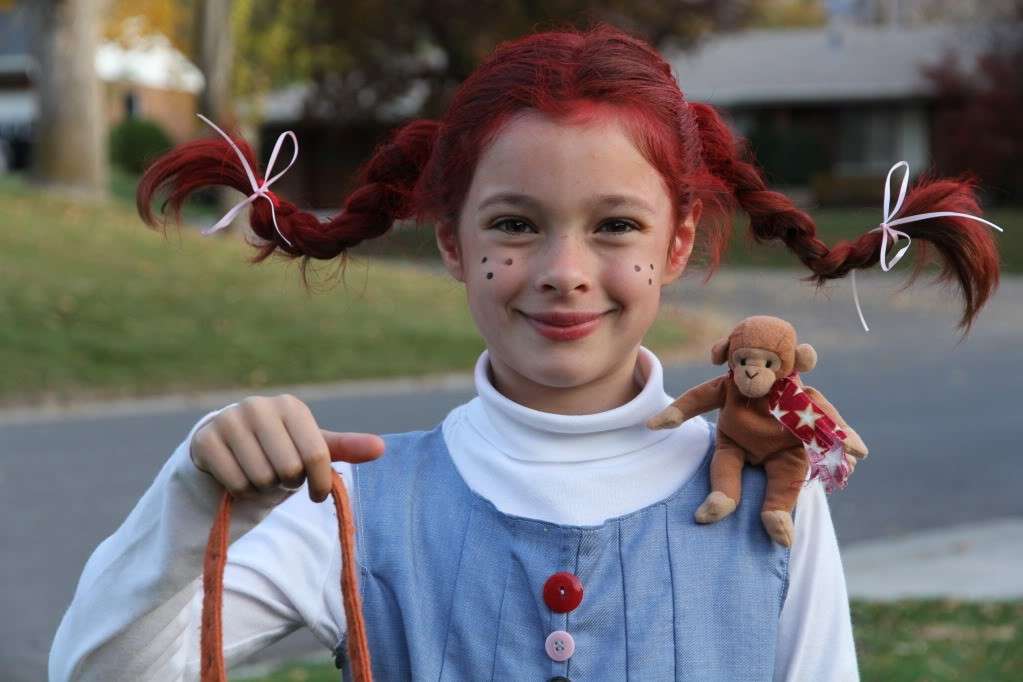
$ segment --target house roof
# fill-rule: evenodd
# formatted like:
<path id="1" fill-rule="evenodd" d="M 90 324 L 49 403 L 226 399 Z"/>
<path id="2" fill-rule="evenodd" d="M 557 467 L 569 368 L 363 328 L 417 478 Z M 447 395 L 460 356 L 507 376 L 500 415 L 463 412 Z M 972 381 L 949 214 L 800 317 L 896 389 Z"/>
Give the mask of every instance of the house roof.
<path id="1" fill-rule="evenodd" d="M 11 9 L 0 12 L 0 64 L 8 57 L 23 57 L 31 52 L 31 39 L 36 33 L 32 14 L 28 10 L 27 5 L 16 5 Z"/>
<path id="2" fill-rule="evenodd" d="M 160 33 L 137 38 L 128 48 L 116 42 L 103 43 L 97 50 L 95 62 L 98 75 L 105 81 L 125 81 L 154 88 L 197 93 L 202 90 L 205 80 L 200 70 L 184 55 L 172 46 L 168 38 Z"/>
<path id="3" fill-rule="evenodd" d="M 948 51 L 958 54 L 960 67 L 973 68 L 976 56 L 990 44 L 992 36 L 1003 37 L 1018 35 L 1019 25 L 927 25 L 912 27 L 836 25 L 828 28 L 753 30 L 714 36 L 690 53 L 673 53 L 668 57 L 687 99 L 729 106 L 875 100 L 893 100 L 932 96 L 932 86 L 921 72 L 921 65 L 937 64 Z"/>

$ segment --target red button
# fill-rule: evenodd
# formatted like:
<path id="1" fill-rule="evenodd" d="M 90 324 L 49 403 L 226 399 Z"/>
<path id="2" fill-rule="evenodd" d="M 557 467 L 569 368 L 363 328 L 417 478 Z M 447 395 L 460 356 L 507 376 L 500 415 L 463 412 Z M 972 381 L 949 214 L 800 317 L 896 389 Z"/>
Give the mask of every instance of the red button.
<path id="1" fill-rule="evenodd" d="M 544 601 L 553 612 L 564 613 L 572 611 L 581 603 L 583 596 L 583 587 L 581 581 L 573 574 L 566 572 L 559 572 L 554 574 L 546 581 L 543 592 Z"/>

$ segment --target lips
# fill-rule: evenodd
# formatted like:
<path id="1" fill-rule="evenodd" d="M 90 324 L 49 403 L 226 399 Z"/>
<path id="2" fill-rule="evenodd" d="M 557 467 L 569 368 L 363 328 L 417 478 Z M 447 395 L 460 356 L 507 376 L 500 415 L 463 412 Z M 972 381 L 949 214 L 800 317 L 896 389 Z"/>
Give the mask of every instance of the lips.
<path id="1" fill-rule="evenodd" d="M 588 335 L 596 329 L 604 317 L 604 313 L 557 311 L 551 311 L 529 315 L 523 313 L 528 321 L 538 333 L 549 339 L 556 341 L 569 341 L 581 338 Z"/>
<path id="2" fill-rule="evenodd" d="M 550 326 L 565 327 L 569 327 L 586 323 L 601 317 L 605 313 L 579 312 L 553 312 L 527 314 L 527 317 Z"/>

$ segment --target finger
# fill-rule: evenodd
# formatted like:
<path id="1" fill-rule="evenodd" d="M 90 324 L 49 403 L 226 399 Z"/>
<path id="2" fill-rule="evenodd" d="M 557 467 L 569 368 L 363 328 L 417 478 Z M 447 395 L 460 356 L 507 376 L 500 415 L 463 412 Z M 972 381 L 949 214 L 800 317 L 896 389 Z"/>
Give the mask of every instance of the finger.
<path id="1" fill-rule="evenodd" d="M 332 487 L 333 473 L 329 449 L 313 415 L 304 403 L 298 403 L 285 409 L 282 414 L 284 424 L 303 464 L 310 497 L 314 502 L 321 502 L 329 495 Z"/>
<path id="2" fill-rule="evenodd" d="M 224 441 L 253 487 L 260 491 L 266 491 L 277 486 L 280 481 L 264 449 L 253 432 L 253 424 L 265 416 L 257 416 L 260 408 L 254 407 L 251 403 L 244 406 L 240 414 L 234 414 L 217 423 Z"/>
<path id="3" fill-rule="evenodd" d="M 379 457 L 384 452 L 385 444 L 382 438 L 378 435 L 365 433 L 335 432 L 321 429 L 321 433 L 329 449 L 331 461 L 344 461 L 354 463 L 360 463 L 370 461 Z"/>
<path id="4" fill-rule="evenodd" d="M 274 470 L 275 475 L 282 486 L 291 489 L 300 488 L 306 478 L 306 468 L 290 433 L 284 421 L 284 415 L 280 412 L 274 411 L 271 416 L 261 420 L 254 430 L 262 449 Z"/>
<path id="5" fill-rule="evenodd" d="M 196 440 L 204 452 L 204 464 L 209 468 L 209 474 L 215 478 L 222 486 L 236 498 L 252 493 L 252 487 L 247 477 L 239 465 L 235 460 L 234 456 L 216 429 L 205 429 L 196 435 Z"/>

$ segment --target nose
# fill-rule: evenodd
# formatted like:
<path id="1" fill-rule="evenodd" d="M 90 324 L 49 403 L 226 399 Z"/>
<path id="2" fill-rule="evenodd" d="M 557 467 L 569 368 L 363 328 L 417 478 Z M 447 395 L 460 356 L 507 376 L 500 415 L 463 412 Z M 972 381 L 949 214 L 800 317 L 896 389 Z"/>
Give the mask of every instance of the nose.
<path id="1" fill-rule="evenodd" d="M 576 290 L 585 291 L 591 287 L 591 276 L 589 272 L 589 261 L 587 247 L 571 235 L 558 235 L 550 240 L 538 260 L 538 269 L 536 277 L 536 286 L 542 292 L 554 291 L 563 295 Z"/>
<path id="2" fill-rule="evenodd" d="M 759 372 L 756 373 L 752 375 L 750 375 L 748 370 L 744 370 L 744 372 L 748 378 L 752 379 L 758 376 Z"/>

